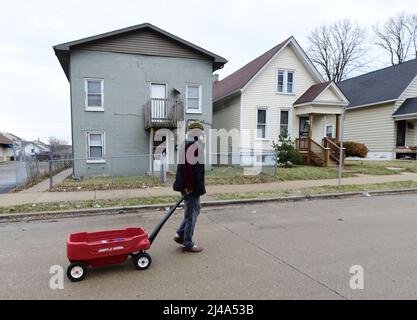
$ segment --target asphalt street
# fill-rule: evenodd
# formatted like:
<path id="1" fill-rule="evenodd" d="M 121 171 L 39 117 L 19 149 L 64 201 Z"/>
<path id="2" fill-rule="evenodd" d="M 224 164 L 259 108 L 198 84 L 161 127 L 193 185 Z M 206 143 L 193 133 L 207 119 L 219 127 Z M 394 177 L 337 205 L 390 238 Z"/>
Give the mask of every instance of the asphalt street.
<path id="1" fill-rule="evenodd" d="M 148 211 L 131 214 L 101 216 L 0 224 L 0 299 L 93 299 L 97 298 L 110 299 L 417 299 L 417 194 L 392 196 L 362 197 L 339 200 L 326 200 L 229 206 L 203 209 L 195 233 L 195 241 L 206 249 L 202 254 L 184 253 L 172 239 L 182 214 L 180 209 L 162 230 L 149 252 L 153 259 L 151 267 L 144 271 L 136 271 L 130 260 L 124 264 L 90 271 L 83 282 L 73 284 L 65 278 L 63 290 L 52 290 L 49 285 L 52 276 L 49 272 L 52 265 L 67 267 L 66 250 L 66 237 L 71 232 L 101 230 L 134 226 L 143 226 L 150 232 L 163 215 L 163 211 Z M 364 290 L 352 290 L 350 268 L 355 265 L 362 266 L 364 273 Z"/>

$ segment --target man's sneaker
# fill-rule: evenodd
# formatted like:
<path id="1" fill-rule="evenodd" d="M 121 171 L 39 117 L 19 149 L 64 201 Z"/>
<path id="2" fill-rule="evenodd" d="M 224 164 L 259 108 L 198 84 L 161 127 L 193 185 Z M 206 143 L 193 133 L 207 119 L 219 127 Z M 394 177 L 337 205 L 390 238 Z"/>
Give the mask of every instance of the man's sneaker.
<path id="1" fill-rule="evenodd" d="M 186 247 L 184 249 L 185 251 L 195 253 L 199 253 L 203 251 L 203 248 L 196 245 L 195 244 L 192 248 Z"/>
<path id="2" fill-rule="evenodd" d="M 179 236 L 175 236 L 177 237 L 174 237 L 174 241 L 182 245 L 183 243 L 183 238 Z"/>

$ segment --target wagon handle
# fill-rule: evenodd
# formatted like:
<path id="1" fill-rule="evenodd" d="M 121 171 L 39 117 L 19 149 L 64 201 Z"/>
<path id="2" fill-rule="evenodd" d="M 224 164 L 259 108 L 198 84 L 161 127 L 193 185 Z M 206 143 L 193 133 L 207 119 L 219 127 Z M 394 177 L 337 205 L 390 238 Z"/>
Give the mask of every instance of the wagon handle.
<path id="1" fill-rule="evenodd" d="M 182 196 L 178 202 L 172 207 L 170 209 L 164 217 L 155 228 L 150 237 L 149 238 L 150 243 L 152 244 L 159 232 L 167 221 L 175 211 L 184 199 L 185 198 L 185 194 L 184 196 Z"/>

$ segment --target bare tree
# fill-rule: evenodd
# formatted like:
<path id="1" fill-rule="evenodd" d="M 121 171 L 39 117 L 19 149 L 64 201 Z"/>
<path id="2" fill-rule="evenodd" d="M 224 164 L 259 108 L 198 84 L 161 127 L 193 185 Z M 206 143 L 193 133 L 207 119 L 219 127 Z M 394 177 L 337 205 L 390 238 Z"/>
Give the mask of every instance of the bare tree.
<path id="1" fill-rule="evenodd" d="M 327 79 L 339 82 L 345 79 L 353 71 L 364 68 L 366 64 L 363 60 L 365 52 L 365 48 L 366 30 L 346 19 L 328 25 L 324 24 L 312 31 L 309 37 L 310 44 L 309 55 L 314 64 L 322 71 Z"/>
<path id="2" fill-rule="evenodd" d="M 52 152 L 62 151 L 60 150 L 68 146 L 68 141 L 61 139 L 58 138 L 54 136 L 50 136 L 48 139 L 48 143 L 50 146 Z"/>
<path id="3" fill-rule="evenodd" d="M 417 15 L 405 15 L 404 12 L 390 18 L 381 27 L 378 23 L 373 28 L 378 39 L 376 44 L 390 54 L 391 64 L 393 65 L 400 64 L 415 56 L 417 59 Z"/>

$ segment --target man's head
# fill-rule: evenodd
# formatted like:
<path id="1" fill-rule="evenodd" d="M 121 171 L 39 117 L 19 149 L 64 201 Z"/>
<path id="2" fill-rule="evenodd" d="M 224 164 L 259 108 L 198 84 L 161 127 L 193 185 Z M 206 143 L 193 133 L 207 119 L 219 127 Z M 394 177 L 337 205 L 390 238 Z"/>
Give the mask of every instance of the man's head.
<path id="1" fill-rule="evenodd" d="M 189 139 L 193 139 L 194 141 L 201 140 L 199 141 L 204 141 L 204 127 L 201 122 L 196 121 L 191 123 L 188 126 L 188 130 L 187 134 Z"/>

